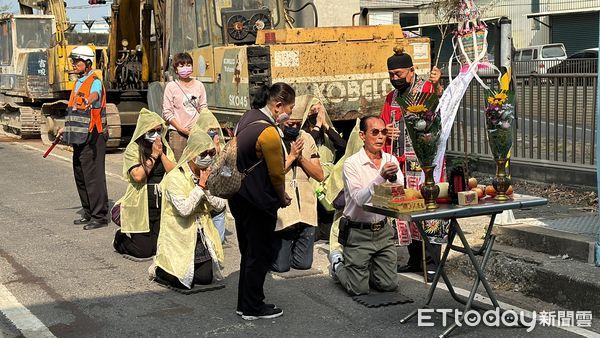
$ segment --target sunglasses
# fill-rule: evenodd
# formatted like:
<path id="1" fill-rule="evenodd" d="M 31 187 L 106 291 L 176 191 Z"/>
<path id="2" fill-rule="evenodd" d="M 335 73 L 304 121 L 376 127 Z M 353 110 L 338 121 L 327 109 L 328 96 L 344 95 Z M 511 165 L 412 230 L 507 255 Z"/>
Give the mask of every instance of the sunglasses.
<path id="1" fill-rule="evenodd" d="M 384 136 L 386 136 L 388 132 L 389 131 L 385 128 L 381 129 L 372 129 L 370 130 L 370 134 L 373 136 L 377 136 L 381 133 Z"/>
<path id="2" fill-rule="evenodd" d="M 199 156 L 202 157 L 202 158 L 207 156 L 207 155 L 211 156 L 211 157 L 216 155 L 216 151 L 215 149 L 211 149 L 206 151 L 205 151 L 200 154 Z"/>
<path id="3" fill-rule="evenodd" d="M 148 130 L 148 133 L 152 133 L 155 132 L 160 133 L 162 132 L 162 128 L 157 128 L 159 129 L 154 129 Z"/>

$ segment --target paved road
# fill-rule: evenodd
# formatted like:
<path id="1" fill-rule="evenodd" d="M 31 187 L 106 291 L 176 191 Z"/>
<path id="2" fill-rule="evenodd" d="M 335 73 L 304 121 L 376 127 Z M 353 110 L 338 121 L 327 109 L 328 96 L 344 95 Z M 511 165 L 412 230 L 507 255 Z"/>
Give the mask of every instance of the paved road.
<path id="1" fill-rule="evenodd" d="M 235 310 L 239 257 L 234 243 L 226 248 L 225 290 L 185 296 L 159 287 L 146 279 L 148 264 L 125 260 L 112 250 L 111 243 L 115 226 L 87 232 L 72 224 L 79 209 L 70 163 L 57 157 L 41 158 L 41 143 L 15 142 L 0 137 L 0 220 L 0 286 L 4 287 L 55 335 L 63 337 L 102 336 L 285 336 L 403 336 L 414 337 L 438 335 L 442 329 L 439 322 L 433 327 L 418 327 L 415 320 L 406 326 L 399 323 L 399 317 L 414 309 L 427 293 L 424 285 L 409 278 L 401 277 L 401 291 L 415 299 L 415 304 L 369 309 L 353 301 L 324 274 L 286 280 L 268 275 L 266 285 L 267 299 L 284 309 L 285 315 L 279 319 L 245 322 L 235 315 Z M 530 336 L 523 328 L 492 328 L 479 327 L 470 329 L 462 328 L 456 334 L 475 337 L 488 336 L 568 337 L 574 334 L 555 328 L 536 328 Z M 109 198 L 114 201 L 124 192 L 125 184 L 117 178 L 120 171 L 120 154 L 109 154 L 107 170 L 113 174 L 108 177 Z M 11 337 L 21 334 L 0 313 L 0 335 Z M 436 304 L 443 307 L 454 306 L 446 292 L 441 290 L 436 295 Z M 325 269 L 324 254 L 316 253 L 316 266 Z M 69 153 L 59 150 L 55 153 L 69 158 Z"/>

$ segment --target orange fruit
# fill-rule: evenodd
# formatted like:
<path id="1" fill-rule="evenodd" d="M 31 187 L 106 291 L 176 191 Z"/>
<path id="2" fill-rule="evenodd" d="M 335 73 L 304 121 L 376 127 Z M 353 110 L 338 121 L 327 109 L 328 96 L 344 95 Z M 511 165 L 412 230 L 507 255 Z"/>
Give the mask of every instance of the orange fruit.
<path id="1" fill-rule="evenodd" d="M 475 191 L 477 194 L 478 199 L 480 199 L 484 197 L 485 196 L 484 191 L 482 188 L 476 187 L 474 188 L 472 188 L 471 191 Z"/>
<path id="2" fill-rule="evenodd" d="M 487 185 L 485 189 L 485 194 L 493 197 L 496 196 L 496 191 L 494 187 L 491 185 Z"/>
<path id="3" fill-rule="evenodd" d="M 478 183 L 476 178 L 472 177 L 468 179 L 468 188 L 471 189 L 475 188 L 477 187 L 477 183 Z"/>

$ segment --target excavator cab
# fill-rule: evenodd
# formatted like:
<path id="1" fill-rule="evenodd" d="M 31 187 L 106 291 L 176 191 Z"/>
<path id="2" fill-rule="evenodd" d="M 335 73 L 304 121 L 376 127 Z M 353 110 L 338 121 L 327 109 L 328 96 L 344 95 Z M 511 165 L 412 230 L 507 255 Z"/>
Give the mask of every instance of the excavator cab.
<path id="1" fill-rule="evenodd" d="M 23 137 L 35 137 L 39 135 L 41 117 L 30 107 L 34 101 L 50 98 L 52 94 L 48 82 L 49 68 L 47 50 L 50 46 L 52 39 L 52 28 L 54 24 L 52 16 L 14 15 L 2 15 L 0 19 L 0 110 L 5 111 L 0 122 L 5 130 L 19 135 Z"/>

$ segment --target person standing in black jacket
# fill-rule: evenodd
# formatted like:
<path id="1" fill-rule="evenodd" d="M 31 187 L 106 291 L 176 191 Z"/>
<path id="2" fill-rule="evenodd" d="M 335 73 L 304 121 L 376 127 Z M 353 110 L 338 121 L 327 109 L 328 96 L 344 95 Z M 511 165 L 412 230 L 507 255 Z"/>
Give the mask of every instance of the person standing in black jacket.
<path id="1" fill-rule="evenodd" d="M 282 131 L 277 127 L 277 123 L 288 118 L 294 105 L 295 95 L 293 88 L 284 83 L 276 83 L 271 86 L 264 86 L 254 98 L 253 107 L 242 116 L 236 128 L 237 146 L 237 165 L 240 173 L 254 166 L 243 180 L 239 192 L 229 199 L 229 206 L 234 217 L 241 256 L 237 308 L 236 313 L 246 320 L 253 320 L 263 318 L 274 318 L 282 315 L 283 311 L 272 304 L 266 304 L 263 287 L 266 275 L 276 254 L 271 248 L 277 219 L 277 209 L 289 206 L 292 200 L 285 191 L 285 177 L 284 170 L 285 152 L 281 138 Z"/>

